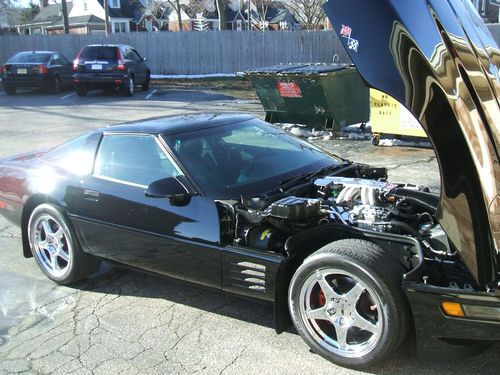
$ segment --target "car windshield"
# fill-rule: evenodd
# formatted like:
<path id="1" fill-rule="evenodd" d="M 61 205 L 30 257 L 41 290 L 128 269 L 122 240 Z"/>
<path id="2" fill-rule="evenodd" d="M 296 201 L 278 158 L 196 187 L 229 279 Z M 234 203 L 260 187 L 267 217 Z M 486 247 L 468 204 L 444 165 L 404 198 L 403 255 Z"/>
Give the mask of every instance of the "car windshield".
<path id="1" fill-rule="evenodd" d="M 15 55 L 9 60 L 9 63 L 36 63 L 38 64 L 43 63 L 47 63 L 50 61 L 51 55 L 50 53 L 39 53 L 27 52 L 23 52 Z"/>
<path id="2" fill-rule="evenodd" d="M 117 48 L 115 47 L 95 46 L 97 47 L 85 47 L 80 55 L 80 59 L 87 60 L 117 60 Z"/>
<path id="3" fill-rule="evenodd" d="M 280 182 L 302 174 L 312 172 L 331 165 L 342 164 L 342 160 L 325 154 L 321 150 L 310 144 L 294 137 L 277 128 L 257 119 L 184 133 L 164 136 L 165 141 L 203 191 L 209 196 L 219 199 L 238 199 L 242 196 L 248 197 L 258 195 L 277 188 Z"/>

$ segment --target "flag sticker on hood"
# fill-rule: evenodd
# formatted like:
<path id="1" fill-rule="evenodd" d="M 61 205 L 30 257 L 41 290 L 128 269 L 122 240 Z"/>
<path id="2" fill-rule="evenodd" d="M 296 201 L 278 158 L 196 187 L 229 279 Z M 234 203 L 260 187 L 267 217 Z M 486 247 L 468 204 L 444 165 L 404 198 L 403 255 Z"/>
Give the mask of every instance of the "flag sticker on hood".
<path id="1" fill-rule="evenodd" d="M 352 50 L 356 52 L 358 51 L 359 44 L 358 40 L 351 37 L 352 32 L 352 28 L 351 27 L 343 24 L 341 29 L 340 34 L 342 37 L 347 39 L 347 47 Z"/>
<path id="2" fill-rule="evenodd" d="M 344 25 L 342 25 L 342 27 L 341 32 L 340 32 L 342 36 L 346 38 L 350 38 L 352 31 L 351 27 Z"/>

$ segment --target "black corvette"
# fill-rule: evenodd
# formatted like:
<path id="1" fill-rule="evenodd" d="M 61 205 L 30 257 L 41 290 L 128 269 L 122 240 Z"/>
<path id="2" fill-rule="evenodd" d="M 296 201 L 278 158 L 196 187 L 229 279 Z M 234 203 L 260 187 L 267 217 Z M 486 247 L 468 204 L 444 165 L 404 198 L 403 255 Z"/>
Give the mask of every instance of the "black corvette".
<path id="1" fill-rule="evenodd" d="M 44 274 L 62 285 L 79 280 L 98 269 L 101 258 L 250 297 L 274 302 L 276 330 L 281 333 L 291 322 L 313 351 L 338 364 L 354 367 L 371 365 L 391 354 L 414 326 L 419 350 L 436 355 L 473 353 L 492 340 L 500 340 L 500 313 L 498 155 L 499 83 L 500 52 L 478 18 L 462 0 L 389 1 L 354 0 L 348 3 L 332 0 L 326 4 L 326 11 L 367 83 L 396 97 L 418 117 L 434 146 L 442 174 L 441 194 L 436 195 L 414 186 L 387 182 L 385 170 L 357 164 L 332 156 L 249 115 L 205 115 L 164 118 L 100 129 L 50 150 L 25 154 L 0 161 L 0 214 L 22 227 L 24 256 L 34 257 Z M 365 25 L 376 24 L 378 35 Z"/>

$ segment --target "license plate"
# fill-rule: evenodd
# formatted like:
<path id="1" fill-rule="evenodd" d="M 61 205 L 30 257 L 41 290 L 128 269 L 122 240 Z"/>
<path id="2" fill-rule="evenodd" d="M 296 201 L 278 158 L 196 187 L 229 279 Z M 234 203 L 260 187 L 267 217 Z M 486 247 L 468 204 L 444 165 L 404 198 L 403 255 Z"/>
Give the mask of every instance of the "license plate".
<path id="1" fill-rule="evenodd" d="M 21 69 L 17 69 L 17 74 L 27 74 L 27 69 L 23 68 Z"/>
<path id="2" fill-rule="evenodd" d="M 91 67 L 92 70 L 102 70 L 102 65 L 100 64 L 92 64 Z"/>

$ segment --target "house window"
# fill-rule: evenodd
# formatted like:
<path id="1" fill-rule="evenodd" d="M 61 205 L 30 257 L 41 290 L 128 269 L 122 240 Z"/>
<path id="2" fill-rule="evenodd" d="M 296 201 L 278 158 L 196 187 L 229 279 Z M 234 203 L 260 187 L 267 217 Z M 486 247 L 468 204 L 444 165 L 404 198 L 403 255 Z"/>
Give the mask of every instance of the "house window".
<path id="1" fill-rule="evenodd" d="M 127 22 L 113 22 L 113 32 L 116 33 L 123 33 L 128 32 L 127 27 Z"/>
<path id="2" fill-rule="evenodd" d="M 120 0 L 110 0 L 109 2 L 109 6 L 112 8 L 119 8 L 121 7 L 120 2 Z"/>

